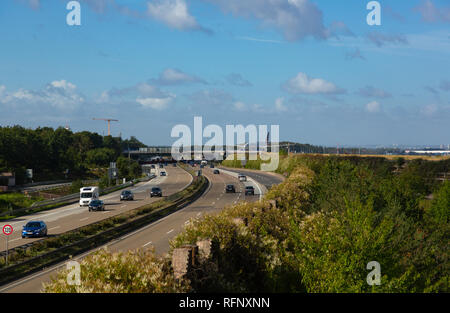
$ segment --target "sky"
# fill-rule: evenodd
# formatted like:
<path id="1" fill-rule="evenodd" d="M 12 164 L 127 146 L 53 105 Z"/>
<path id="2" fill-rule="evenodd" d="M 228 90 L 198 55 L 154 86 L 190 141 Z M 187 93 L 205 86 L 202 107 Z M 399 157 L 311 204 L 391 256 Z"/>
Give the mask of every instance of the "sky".
<path id="1" fill-rule="evenodd" d="M 202 116 L 204 125 L 217 124 L 225 130 L 226 125 L 279 125 L 281 140 L 330 146 L 405 145 L 450 145 L 450 4 L 448 0 L 381 0 L 381 25 L 368 25 L 367 0 L 80 0 L 81 25 L 69 26 L 67 20 L 69 0 L 1 0 L 0 8 L 0 126 L 20 125 L 31 128 L 68 126 L 74 131 L 90 130 L 106 135 L 107 123 L 92 118 L 112 118 L 120 121 L 111 123 L 112 135 L 124 138 L 135 136 L 148 145 L 171 145 L 177 138 L 171 138 L 171 129 L 181 123 L 193 128 L 194 116 Z"/>

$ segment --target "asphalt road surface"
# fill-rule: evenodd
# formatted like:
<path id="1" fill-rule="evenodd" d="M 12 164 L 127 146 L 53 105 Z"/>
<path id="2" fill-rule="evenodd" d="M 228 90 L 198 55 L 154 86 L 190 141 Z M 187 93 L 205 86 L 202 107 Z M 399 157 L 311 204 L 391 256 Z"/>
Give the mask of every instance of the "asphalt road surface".
<path id="1" fill-rule="evenodd" d="M 221 172 L 220 174 L 213 174 L 212 169 L 205 169 L 201 172 L 210 180 L 210 185 L 203 195 L 192 204 L 176 212 L 138 230 L 132 233 L 126 235 L 106 245 L 110 251 L 123 251 L 154 247 L 156 254 L 164 254 L 168 252 L 169 248 L 169 241 L 174 237 L 181 232 L 191 219 L 201 218 L 204 214 L 213 214 L 221 211 L 225 206 L 233 204 L 243 200 L 248 201 L 257 201 L 260 195 L 249 196 L 245 196 L 244 191 L 244 186 L 252 184 L 252 182 L 241 183 L 234 177 Z M 63 263 L 14 282 L 6 286 L 0 287 L 0 292 L 18 293 L 38 293 L 42 288 L 42 283 L 50 281 L 50 277 L 55 276 L 57 270 L 65 265 L 65 261 Z M 236 188 L 236 193 L 226 193 L 225 188 L 227 184 L 234 184 Z M 278 181 L 272 176 L 268 177 L 263 176 L 275 183 Z M 81 259 L 92 251 L 73 259 Z"/>
<path id="2" fill-rule="evenodd" d="M 274 173 L 268 172 L 258 171 L 256 170 L 240 169 L 224 167 L 224 169 L 237 173 L 241 173 L 255 180 L 259 183 L 263 185 L 268 189 L 269 189 L 273 186 L 271 185 L 276 185 L 282 182 L 283 182 L 284 178 L 282 175 Z"/>
<path id="3" fill-rule="evenodd" d="M 100 197 L 105 203 L 105 211 L 98 211 L 89 212 L 87 207 L 80 207 L 78 203 L 54 209 L 16 218 L 11 220 L 0 223 L 0 228 L 5 224 L 11 224 L 15 232 L 10 236 L 8 245 L 9 249 L 36 241 L 42 238 L 21 238 L 22 227 L 29 221 L 36 220 L 42 220 L 47 224 L 48 236 L 52 236 L 114 216 L 160 199 L 156 197 L 150 199 L 149 192 L 153 186 L 160 186 L 163 192 L 163 196 L 168 196 L 181 190 L 188 186 L 192 179 L 191 175 L 179 167 L 168 167 L 164 169 L 168 176 L 159 176 L 147 182 L 137 184 L 127 189 L 134 193 L 134 201 L 120 201 L 120 194 L 124 189 Z M 1 233 L 0 247 L 0 251 L 6 251 L 6 242 Z"/>

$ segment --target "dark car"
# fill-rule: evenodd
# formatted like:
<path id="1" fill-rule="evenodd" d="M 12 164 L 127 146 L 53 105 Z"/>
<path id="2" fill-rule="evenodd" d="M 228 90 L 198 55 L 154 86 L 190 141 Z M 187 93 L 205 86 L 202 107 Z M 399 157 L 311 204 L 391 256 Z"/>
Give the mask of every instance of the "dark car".
<path id="1" fill-rule="evenodd" d="M 101 200 L 91 200 L 88 206 L 88 210 L 91 211 L 103 211 L 105 210 L 105 206 L 103 201 Z"/>
<path id="2" fill-rule="evenodd" d="M 120 201 L 125 200 L 134 200 L 134 196 L 132 192 L 128 190 L 125 190 L 124 192 L 123 190 L 120 196 Z"/>
<path id="3" fill-rule="evenodd" d="M 47 228 L 46 224 L 42 221 L 30 221 L 24 226 L 23 227 L 22 234 L 22 238 L 29 237 L 39 237 L 46 236 L 47 234 Z"/>
<path id="4" fill-rule="evenodd" d="M 214 164 L 210 164 L 210 168 L 214 168 Z"/>
<path id="5" fill-rule="evenodd" d="M 160 176 L 167 176 L 167 175 L 165 171 L 161 171 L 160 174 Z"/>
<path id="6" fill-rule="evenodd" d="M 173 163 L 173 167 L 177 167 L 177 164 L 175 163 Z"/>
<path id="7" fill-rule="evenodd" d="M 153 163 L 151 166 L 152 169 L 155 169 L 155 165 Z"/>
<path id="8" fill-rule="evenodd" d="M 200 168 L 204 168 L 204 165 L 200 165 Z"/>
<path id="9" fill-rule="evenodd" d="M 150 196 L 150 197 L 159 196 L 157 197 L 162 197 L 162 191 L 160 187 L 154 187 L 151 189 Z"/>
<path id="10" fill-rule="evenodd" d="M 220 171 L 216 169 L 213 171 L 213 174 L 220 174 Z"/>
<path id="11" fill-rule="evenodd" d="M 159 164 L 159 168 L 163 168 L 163 164 Z"/>
<path id="12" fill-rule="evenodd" d="M 246 186 L 245 189 L 245 195 L 253 195 L 255 194 L 254 187 L 252 186 Z"/>
<path id="13" fill-rule="evenodd" d="M 230 184 L 226 186 L 226 193 L 233 193 L 237 192 L 235 190 L 235 186 L 231 184 Z"/>

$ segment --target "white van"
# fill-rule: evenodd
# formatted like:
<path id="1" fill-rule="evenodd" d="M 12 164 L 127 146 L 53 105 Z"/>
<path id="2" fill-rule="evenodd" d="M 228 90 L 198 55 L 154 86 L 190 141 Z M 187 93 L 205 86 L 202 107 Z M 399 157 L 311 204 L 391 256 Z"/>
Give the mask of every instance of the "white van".
<path id="1" fill-rule="evenodd" d="M 97 187 L 82 187 L 84 188 L 80 188 L 80 198 L 79 202 L 80 206 L 87 206 L 91 200 L 98 200 L 99 198 L 99 188 Z"/>

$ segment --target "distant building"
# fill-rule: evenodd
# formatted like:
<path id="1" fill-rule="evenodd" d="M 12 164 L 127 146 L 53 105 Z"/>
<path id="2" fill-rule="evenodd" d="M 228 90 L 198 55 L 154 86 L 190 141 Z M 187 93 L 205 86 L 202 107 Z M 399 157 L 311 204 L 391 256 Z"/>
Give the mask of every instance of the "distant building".
<path id="1" fill-rule="evenodd" d="M 0 173 L 0 186 L 7 187 L 14 187 L 16 183 L 15 182 L 15 177 L 14 173 L 8 172 L 2 172 L 4 173 Z M 8 188 L 1 188 L 5 190 Z"/>
<path id="2" fill-rule="evenodd" d="M 438 149 L 433 150 L 429 149 L 431 150 L 405 150 L 405 154 L 416 155 L 450 155 L 450 149 L 448 150 L 436 150 Z"/>

